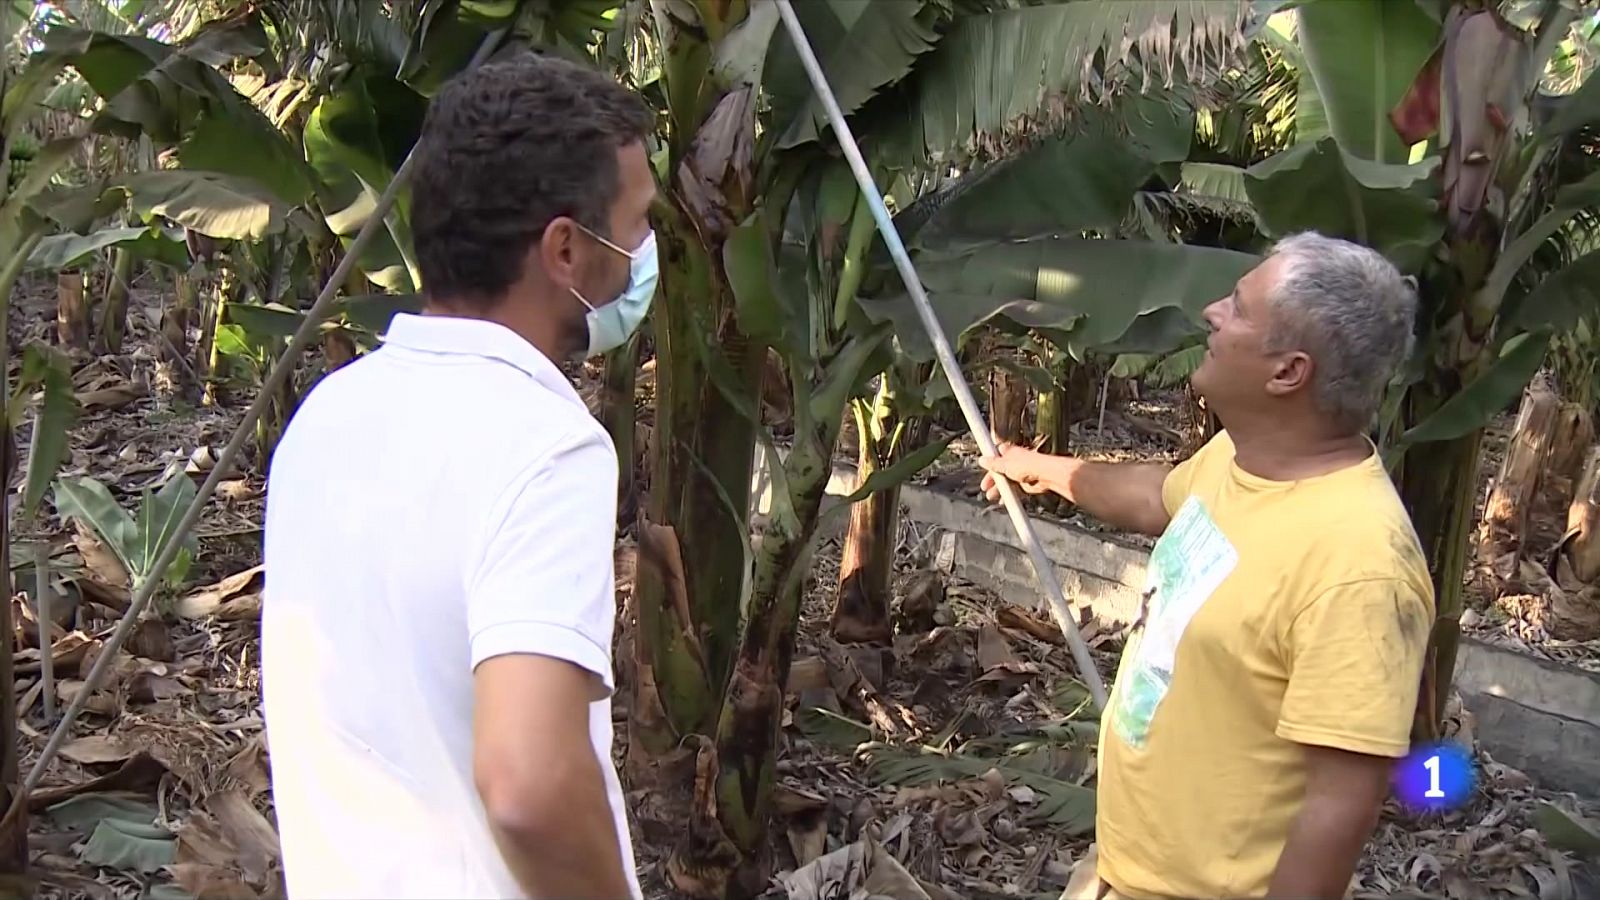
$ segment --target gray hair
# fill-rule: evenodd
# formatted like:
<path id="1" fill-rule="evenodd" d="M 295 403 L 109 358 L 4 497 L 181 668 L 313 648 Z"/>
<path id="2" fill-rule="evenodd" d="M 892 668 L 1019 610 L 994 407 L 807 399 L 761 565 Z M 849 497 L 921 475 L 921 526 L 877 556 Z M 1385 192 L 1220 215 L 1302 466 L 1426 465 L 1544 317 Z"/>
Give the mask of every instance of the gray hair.
<path id="1" fill-rule="evenodd" d="M 1381 404 L 1385 388 L 1412 351 L 1417 302 L 1413 279 L 1405 277 L 1380 253 L 1359 244 L 1304 231 L 1276 242 L 1268 257 L 1283 257 L 1278 283 L 1270 294 L 1274 317 L 1271 350 L 1301 349 L 1309 353 L 1315 362 L 1312 389 L 1314 402 L 1339 425 L 1360 432 L 1369 428 Z"/>

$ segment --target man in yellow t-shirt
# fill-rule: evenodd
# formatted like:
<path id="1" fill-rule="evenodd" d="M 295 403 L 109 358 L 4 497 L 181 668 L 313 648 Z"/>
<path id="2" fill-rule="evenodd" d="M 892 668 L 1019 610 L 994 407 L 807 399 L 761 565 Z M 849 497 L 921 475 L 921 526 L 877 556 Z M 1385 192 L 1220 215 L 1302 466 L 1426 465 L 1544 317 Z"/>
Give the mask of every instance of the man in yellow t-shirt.
<path id="1" fill-rule="evenodd" d="M 986 462 L 985 488 L 993 497 L 996 473 L 1032 492 L 1055 491 L 1109 524 L 1160 536 L 1149 565 L 1142 610 L 1128 641 L 1101 725 L 1096 855 L 1074 880 L 1086 898 L 1341 898 L 1378 816 L 1395 760 L 1406 755 L 1434 602 L 1429 572 L 1408 516 L 1367 433 L 1386 385 L 1409 351 L 1416 301 L 1407 281 L 1377 253 L 1347 242 L 1304 233 L 1284 240 L 1224 298 L 1207 307 L 1208 351 L 1191 380 L 1225 429 L 1180 466 L 1095 463 L 1008 447 Z"/>

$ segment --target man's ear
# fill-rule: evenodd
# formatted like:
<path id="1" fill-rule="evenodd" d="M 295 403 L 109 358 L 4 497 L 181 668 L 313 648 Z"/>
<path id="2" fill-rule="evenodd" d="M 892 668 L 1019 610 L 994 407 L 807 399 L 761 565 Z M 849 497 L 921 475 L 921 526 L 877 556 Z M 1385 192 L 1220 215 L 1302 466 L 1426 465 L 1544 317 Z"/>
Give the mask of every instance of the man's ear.
<path id="1" fill-rule="evenodd" d="M 1286 396 L 1309 386 L 1314 372 L 1314 362 L 1308 354 L 1302 351 L 1294 351 L 1281 355 L 1266 386 L 1267 392 L 1275 396 Z"/>
<path id="2" fill-rule="evenodd" d="M 577 284 L 578 266 L 576 247 L 578 230 L 574 221 L 566 216 L 558 216 L 549 223 L 539 238 L 530 248 L 530 253 L 537 254 L 537 261 L 547 278 L 559 289 L 563 291 Z"/>

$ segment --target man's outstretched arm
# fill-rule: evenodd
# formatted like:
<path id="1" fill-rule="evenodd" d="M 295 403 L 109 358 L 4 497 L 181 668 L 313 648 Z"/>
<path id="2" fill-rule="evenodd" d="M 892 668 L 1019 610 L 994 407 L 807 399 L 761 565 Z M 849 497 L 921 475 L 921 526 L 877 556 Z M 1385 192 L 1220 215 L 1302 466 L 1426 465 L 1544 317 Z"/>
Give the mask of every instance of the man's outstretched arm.
<path id="1" fill-rule="evenodd" d="M 589 704 L 603 688 L 597 676 L 567 661 L 533 654 L 509 654 L 487 659 L 474 670 L 474 777 L 493 835 L 513 875 L 530 896 L 614 899 L 631 897 L 603 775 L 589 735 Z"/>
<path id="2" fill-rule="evenodd" d="M 1162 487 L 1172 468 L 1166 464 L 1108 463 L 1087 461 L 1067 456 L 1054 456 L 1018 446 L 1002 444 L 1000 455 L 979 460 L 987 471 L 982 487 L 991 503 L 1000 500 L 995 475 L 1001 475 L 1015 482 L 1028 494 L 1054 492 L 1081 508 L 1095 518 L 1113 527 L 1159 537 L 1171 520 L 1162 498 Z"/>

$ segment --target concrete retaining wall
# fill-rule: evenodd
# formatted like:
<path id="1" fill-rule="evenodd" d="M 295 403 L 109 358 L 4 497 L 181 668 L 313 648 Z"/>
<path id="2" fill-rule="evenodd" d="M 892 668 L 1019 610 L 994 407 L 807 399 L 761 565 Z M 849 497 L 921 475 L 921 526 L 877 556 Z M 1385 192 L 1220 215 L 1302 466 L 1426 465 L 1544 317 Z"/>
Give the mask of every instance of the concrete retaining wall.
<path id="1" fill-rule="evenodd" d="M 1544 785 L 1600 798 L 1600 677 L 1575 667 L 1535 658 L 1515 651 L 1465 638 L 1460 651 L 1455 682 L 1468 709 L 1474 713 L 1478 739 L 1497 760 L 1525 771 Z"/>
<path id="2" fill-rule="evenodd" d="M 1474 714 L 1478 741 L 1496 760 L 1525 771 L 1544 786 L 1600 798 L 1600 675 L 1464 638 L 1459 653 L 1455 682 L 1468 709 Z M 1044 604 L 1024 550 L 1004 511 L 972 500 L 908 484 L 900 494 L 905 515 L 924 529 L 935 529 L 935 565 L 991 589 L 1011 601 L 1043 609 Z M 1034 527 L 1056 568 L 1071 604 L 1090 607 L 1101 619 L 1119 626 L 1130 622 L 1149 556 L 1142 548 L 1076 527 L 1034 518 Z M 764 453 L 758 447 L 754 470 L 752 513 L 758 517 L 767 512 L 769 496 Z M 837 467 L 827 492 L 835 498 L 848 494 L 853 485 L 853 470 Z M 842 516 L 833 527 L 842 529 Z"/>

